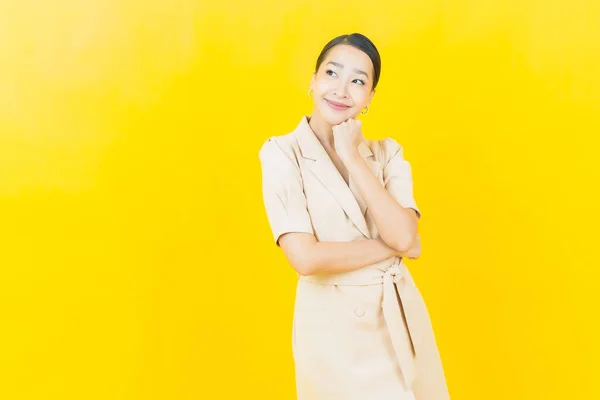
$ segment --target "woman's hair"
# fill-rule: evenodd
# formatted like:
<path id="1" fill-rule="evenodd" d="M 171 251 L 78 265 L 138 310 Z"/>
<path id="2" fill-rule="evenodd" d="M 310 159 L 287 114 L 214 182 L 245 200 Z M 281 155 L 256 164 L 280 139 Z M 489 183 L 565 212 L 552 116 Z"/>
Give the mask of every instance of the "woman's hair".
<path id="1" fill-rule="evenodd" d="M 317 60 L 315 71 L 317 71 L 330 50 L 337 45 L 350 45 L 362 51 L 367 55 L 368 55 L 372 62 L 374 71 L 373 84 L 372 90 L 374 90 L 379 80 L 381 69 L 381 61 L 379 52 L 373 42 L 365 36 L 359 33 L 354 33 L 350 34 L 344 34 L 333 39 L 326 44 L 322 50 Z"/>

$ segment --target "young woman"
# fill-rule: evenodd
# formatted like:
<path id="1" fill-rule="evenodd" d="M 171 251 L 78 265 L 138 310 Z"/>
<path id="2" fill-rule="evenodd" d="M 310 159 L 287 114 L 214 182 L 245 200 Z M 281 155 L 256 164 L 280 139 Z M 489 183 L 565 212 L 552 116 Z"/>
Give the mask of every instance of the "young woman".
<path id="1" fill-rule="evenodd" d="M 418 223 L 421 214 L 414 200 L 410 164 L 404 159 L 401 146 L 392 137 L 377 141 L 366 140 L 362 135 L 359 114 L 367 112 L 379 79 L 381 66 L 380 56 L 374 44 L 363 35 L 355 33 L 334 38 L 326 45 L 318 58 L 309 91 L 314 100 L 314 109 L 311 115 L 302 117 L 295 130 L 287 134 L 269 138 L 260 149 L 264 203 L 275 241 L 299 275 L 293 323 L 293 353 L 295 362 L 297 394 L 299 400 L 449 400 L 445 378 L 427 308 L 402 258 L 417 258 L 420 254 Z"/>

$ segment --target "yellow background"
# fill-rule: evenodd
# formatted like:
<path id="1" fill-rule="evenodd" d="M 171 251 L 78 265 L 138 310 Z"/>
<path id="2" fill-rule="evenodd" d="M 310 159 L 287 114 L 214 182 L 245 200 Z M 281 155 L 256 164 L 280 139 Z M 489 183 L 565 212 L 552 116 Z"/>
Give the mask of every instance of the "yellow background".
<path id="1" fill-rule="evenodd" d="M 338 34 L 359 31 L 371 37 L 381 50 L 383 65 L 379 91 L 363 121 L 367 138 L 391 136 L 401 142 L 413 167 L 416 197 L 424 215 L 421 226 L 425 254 L 409 265 L 429 305 L 453 399 L 600 399 L 597 382 L 600 328 L 596 327 L 600 273 L 597 251 L 600 109 L 600 3 L 594 0 L 482 0 L 330 1 L 143 1 L 1 1 L 0 10 L 0 399 L 294 399 L 290 332 L 296 277 L 272 242 L 262 205 L 258 148 L 269 136 L 288 133 L 312 107 L 307 92 L 315 59 L 324 43 Z"/>

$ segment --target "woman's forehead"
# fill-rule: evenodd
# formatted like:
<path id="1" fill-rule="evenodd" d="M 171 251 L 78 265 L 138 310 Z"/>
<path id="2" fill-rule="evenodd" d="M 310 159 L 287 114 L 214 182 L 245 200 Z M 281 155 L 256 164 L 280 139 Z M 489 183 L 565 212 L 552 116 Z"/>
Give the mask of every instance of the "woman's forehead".
<path id="1" fill-rule="evenodd" d="M 345 45 L 339 45 L 332 48 L 327 55 L 323 64 L 326 64 L 331 62 L 336 63 L 338 67 L 342 68 L 355 69 L 353 68 L 365 69 L 369 72 L 373 67 L 372 62 L 368 55 L 353 46 Z"/>

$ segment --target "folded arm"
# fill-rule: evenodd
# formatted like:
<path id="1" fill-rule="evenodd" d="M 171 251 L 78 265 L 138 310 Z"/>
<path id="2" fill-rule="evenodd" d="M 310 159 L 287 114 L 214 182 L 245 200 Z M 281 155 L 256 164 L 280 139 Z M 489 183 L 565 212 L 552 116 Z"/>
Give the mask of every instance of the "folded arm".
<path id="1" fill-rule="evenodd" d="M 418 216 L 414 209 L 403 207 L 380 183 L 358 152 L 357 153 L 343 159 L 348 170 L 357 185 L 367 204 L 380 235 L 387 244 L 399 252 L 408 252 L 414 245 L 417 237 L 418 229 Z"/>
<path id="2" fill-rule="evenodd" d="M 331 274 L 349 271 L 361 268 L 395 256 L 411 258 L 417 258 L 420 254 L 420 242 L 415 240 L 415 246 L 406 252 L 398 252 L 379 239 L 373 239 L 348 242 L 318 242 L 313 235 L 305 233 L 287 233 L 280 237 L 279 244 L 292 267 L 301 275 Z"/>

